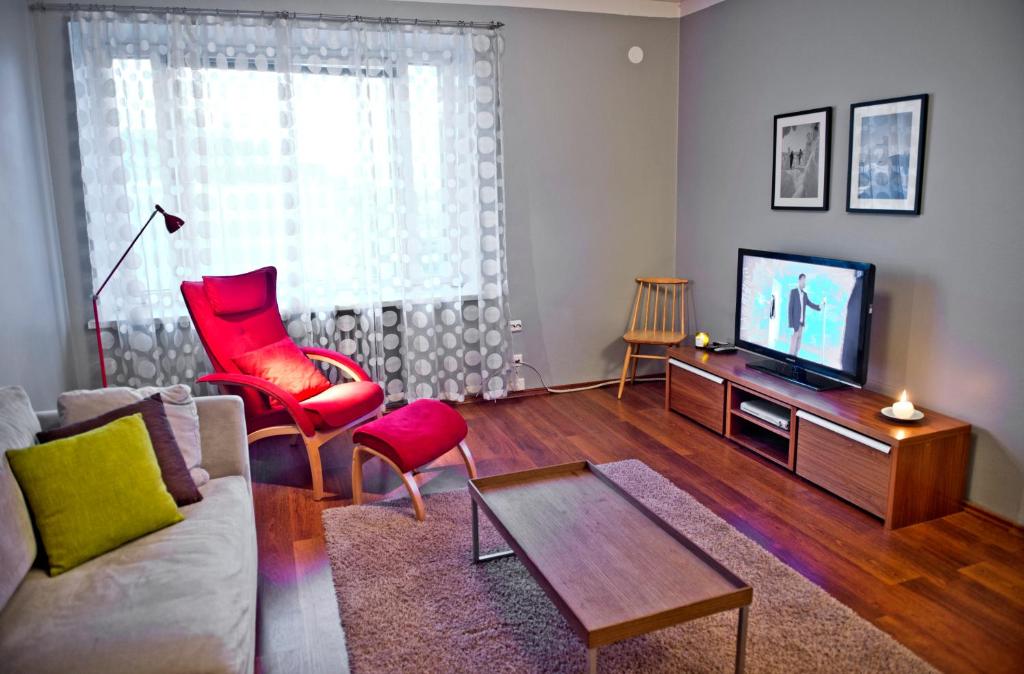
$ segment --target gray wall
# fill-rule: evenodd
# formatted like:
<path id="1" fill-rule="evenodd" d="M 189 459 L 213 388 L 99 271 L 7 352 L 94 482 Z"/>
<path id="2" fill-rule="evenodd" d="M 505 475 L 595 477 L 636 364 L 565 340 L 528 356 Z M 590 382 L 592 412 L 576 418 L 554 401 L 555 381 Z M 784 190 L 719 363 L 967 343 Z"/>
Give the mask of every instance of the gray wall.
<path id="1" fill-rule="evenodd" d="M 694 278 L 700 324 L 717 336 L 733 337 L 736 249 L 741 246 L 871 261 L 878 266 L 870 384 L 887 392 L 908 388 L 917 401 L 975 424 L 975 436 L 968 499 L 1009 518 L 1024 522 L 1024 354 L 1021 347 L 1024 330 L 1024 88 L 1024 4 L 1018 0 L 858 0 L 729 0 L 681 20 L 677 264 L 679 273 Z M 918 93 L 930 93 L 922 214 L 918 217 L 845 213 L 850 103 Z M 775 114 L 834 105 L 831 209 L 825 213 L 770 211 L 772 119 Z"/>
<path id="2" fill-rule="evenodd" d="M 494 19 L 506 22 L 503 76 L 508 251 L 513 318 L 523 318 L 525 330 L 514 338 L 514 349 L 542 371 L 548 384 L 571 383 L 617 375 L 624 349 L 621 339 L 636 274 L 669 274 L 674 267 L 678 20 L 441 4 L 344 1 L 219 0 L 189 5 L 253 9 L 272 9 L 430 18 Z M 78 195 L 74 132 L 73 87 L 69 77 L 65 22 L 57 13 L 37 17 L 45 107 L 76 354 L 76 379 L 85 386 L 92 376 L 91 336 L 81 329 L 88 317 L 88 259 Z M 644 47 L 646 59 L 637 67 L 628 62 L 625 51 L 634 44 Z M 539 385 L 531 373 L 526 385 Z"/>
<path id="3" fill-rule="evenodd" d="M 63 282 L 58 261 L 49 172 L 43 135 L 35 45 L 28 11 L 22 0 L 1 0 L 0 7 L 0 133 L 4 145 L 0 157 L 0 279 L 0 385 L 20 384 L 27 390 L 38 410 L 55 407 L 56 396 L 65 386 L 66 311 Z"/>

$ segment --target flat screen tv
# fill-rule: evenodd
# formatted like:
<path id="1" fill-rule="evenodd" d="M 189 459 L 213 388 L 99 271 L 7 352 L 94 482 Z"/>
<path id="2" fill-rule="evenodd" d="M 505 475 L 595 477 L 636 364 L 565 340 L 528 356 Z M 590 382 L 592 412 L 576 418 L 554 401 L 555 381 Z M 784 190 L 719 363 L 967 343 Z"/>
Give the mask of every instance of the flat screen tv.
<path id="1" fill-rule="evenodd" d="M 791 254 L 741 249 L 738 256 L 735 343 L 740 348 L 769 358 L 751 362 L 750 366 L 767 371 L 813 389 L 820 390 L 844 385 L 862 386 L 866 382 L 875 270 L 874 264 Z"/>

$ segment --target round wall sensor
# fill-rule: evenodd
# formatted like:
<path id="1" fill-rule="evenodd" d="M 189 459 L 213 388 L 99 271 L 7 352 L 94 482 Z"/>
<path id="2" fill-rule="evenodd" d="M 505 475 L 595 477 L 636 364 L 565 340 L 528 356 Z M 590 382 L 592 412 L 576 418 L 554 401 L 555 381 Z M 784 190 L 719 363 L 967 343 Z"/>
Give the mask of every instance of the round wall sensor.
<path id="1" fill-rule="evenodd" d="M 634 64 L 638 64 L 642 62 L 644 57 L 644 52 L 642 48 L 638 46 L 633 46 L 628 50 L 627 54 L 629 61 Z"/>

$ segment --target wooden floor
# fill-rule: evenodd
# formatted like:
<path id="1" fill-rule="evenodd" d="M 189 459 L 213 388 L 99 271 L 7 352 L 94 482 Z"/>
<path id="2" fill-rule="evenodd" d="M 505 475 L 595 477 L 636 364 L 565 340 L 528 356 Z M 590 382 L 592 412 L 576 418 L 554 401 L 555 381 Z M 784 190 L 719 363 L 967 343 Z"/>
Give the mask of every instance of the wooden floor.
<path id="1" fill-rule="evenodd" d="M 967 512 L 886 534 L 879 521 L 673 413 L 664 412 L 661 384 L 628 387 L 622 401 L 615 400 L 614 388 L 459 406 L 470 425 L 469 441 L 482 476 L 585 458 L 599 463 L 634 458 L 644 461 L 790 566 L 942 670 L 954 672 L 1024 672 L 1024 535 Z M 347 505 L 350 449 L 342 442 L 325 450 L 326 488 L 340 495 L 317 504 L 311 500 L 306 459 L 300 448 L 267 441 L 252 448 L 255 505 L 260 553 L 258 672 L 342 671 L 346 665 L 319 515 L 321 509 Z M 425 475 L 424 493 L 457 487 L 465 477 L 457 455 L 441 460 L 451 466 Z M 375 461 L 367 464 L 368 488 L 394 489 L 398 482 L 372 470 Z"/>

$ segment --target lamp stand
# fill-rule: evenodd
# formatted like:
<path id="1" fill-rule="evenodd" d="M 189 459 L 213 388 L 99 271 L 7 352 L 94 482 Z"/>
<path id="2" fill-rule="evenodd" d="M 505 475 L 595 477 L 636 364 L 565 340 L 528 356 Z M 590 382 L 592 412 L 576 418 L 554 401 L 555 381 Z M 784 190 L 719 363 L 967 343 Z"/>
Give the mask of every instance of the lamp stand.
<path id="1" fill-rule="evenodd" d="M 110 280 L 158 212 L 164 215 L 167 232 L 172 234 L 185 223 L 182 219 L 167 213 L 158 203 L 143 226 L 135 236 L 102 283 L 92 296 L 92 303 L 102 387 L 106 388 L 108 386 L 98 307 L 100 295 Z"/>

